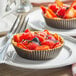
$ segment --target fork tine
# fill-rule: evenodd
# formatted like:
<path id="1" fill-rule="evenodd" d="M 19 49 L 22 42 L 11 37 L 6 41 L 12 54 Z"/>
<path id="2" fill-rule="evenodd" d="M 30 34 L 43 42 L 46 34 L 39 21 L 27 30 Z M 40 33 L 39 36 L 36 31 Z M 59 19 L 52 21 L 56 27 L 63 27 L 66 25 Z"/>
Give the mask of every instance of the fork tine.
<path id="1" fill-rule="evenodd" d="M 29 18 L 25 21 L 24 22 L 23 27 L 21 31 L 22 32 L 24 32 L 27 26 L 29 19 Z"/>
<path id="2" fill-rule="evenodd" d="M 22 14 L 22 19 L 20 21 L 19 27 L 17 28 L 16 33 L 17 33 L 21 32 L 21 28 L 22 29 L 25 18 L 24 14 L 23 16 Z"/>
<path id="3" fill-rule="evenodd" d="M 24 26 L 25 18 L 27 16 L 24 16 L 24 21 L 23 19 L 22 27 L 20 31 L 21 32 L 23 32 L 23 30 L 22 30 Z"/>
<path id="4" fill-rule="evenodd" d="M 22 19 L 22 15 L 20 14 L 19 13 L 19 17 L 15 24 L 16 25 L 17 25 L 13 32 L 12 31 L 13 35 L 15 33 L 17 33 L 17 32 L 20 28 L 20 23 Z M 18 25 L 17 23 L 18 21 Z"/>
<path id="5" fill-rule="evenodd" d="M 23 30 L 23 32 L 24 32 L 28 24 L 29 19 L 29 17 L 24 25 L 25 26 Z"/>
<path id="6" fill-rule="evenodd" d="M 8 33 L 12 32 L 13 28 L 14 30 L 15 24 L 17 21 L 19 17 L 19 15 L 18 15 L 13 25 Z"/>

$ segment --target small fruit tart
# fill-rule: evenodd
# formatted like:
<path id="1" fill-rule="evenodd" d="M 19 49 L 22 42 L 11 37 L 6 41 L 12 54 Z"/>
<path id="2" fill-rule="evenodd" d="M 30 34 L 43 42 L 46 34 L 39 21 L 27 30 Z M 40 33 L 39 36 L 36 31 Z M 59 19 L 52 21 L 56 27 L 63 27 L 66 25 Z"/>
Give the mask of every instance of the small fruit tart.
<path id="1" fill-rule="evenodd" d="M 45 60 L 49 59 L 54 58 L 58 55 L 63 46 L 64 42 L 62 37 L 61 37 L 57 34 L 56 33 L 54 34 L 50 33 L 48 30 L 40 31 L 31 32 L 29 29 L 26 29 L 25 32 L 21 33 L 15 34 L 12 39 L 12 43 L 15 48 L 18 55 L 24 58 L 35 60 Z"/>
<path id="2" fill-rule="evenodd" d="M 76 1 L 72 1 L 74 2 L 70 5 L 67 5 L 63 3 L 59 0 L 56 0 L 53 4 L 49 4 L 48 7 L 49 8 L 47 8 L 43 6 L 40 7 L 42 11 L 43 16 L 48 26 L 49 26 L 61 29 L 72 29 L 76 28 Z"/>

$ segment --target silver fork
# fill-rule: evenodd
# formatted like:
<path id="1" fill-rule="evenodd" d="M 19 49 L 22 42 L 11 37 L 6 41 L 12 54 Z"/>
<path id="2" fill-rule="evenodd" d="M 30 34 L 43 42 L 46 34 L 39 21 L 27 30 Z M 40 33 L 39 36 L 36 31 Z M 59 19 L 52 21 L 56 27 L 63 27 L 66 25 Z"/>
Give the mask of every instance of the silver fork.
<path id="1" fill-rule="evenodd" d="M 20 23 L 17 24 L 17 25 L 15 25 L 17 21 L 19 22 L 18 20 L 20 19 L 21 21 L 23 17 L 22 15 L 17 15 L 17 17 L 12 27 L 11 27 L 10 31 L 7 33 L 7 35 L 4 37 L 3 41 L 2 41 L 1 48 L 3 48 L 2 46 L 4 46 L 6 42 L 7 42 L 11 35 L 12 34 L 14 33 L 14 31 L 16 31 L 17 28 L 18 28 L 17 25 L 19 25 Z M 16 28 L 16 29 L 15 28 Z M 15 30 L 14 29 L 15 29 Z"/>
<path id="2" fill-rule="evenodd" d="M 7 42 L 11 35 L 15 27 L 15 24 L 18 19 L 22 17 L 19 15 L 18 15 L 13 25 L 10 30 L 4 38 L 1 45 L 3 45 L 1 47 Z"/>
<path id="3" fill-rule="evenodd" d="M 8 40 L 1 50 L 0 51 L 1 51 L 0 54 L 0 60 L 4 60 L 6 52 L 7 52 L 8 47 L 11 43 L 11 41 L 13 34 L 18 33 L 25 30 L 26 27 L 29 19 L 28 18 L 25 24 L 25 19 L 24 15 L 22 19 L 21 16 L 18 24 L 14 30 L 10 35 Z M 18 20 L 19 19 L 17 19 L 14 24 L 13 26 L 15 26 Z M 24 27 L 24 25 L 25 25 L 25 26 Z M 23 27 L 25 28 L 22 28 Z"/>

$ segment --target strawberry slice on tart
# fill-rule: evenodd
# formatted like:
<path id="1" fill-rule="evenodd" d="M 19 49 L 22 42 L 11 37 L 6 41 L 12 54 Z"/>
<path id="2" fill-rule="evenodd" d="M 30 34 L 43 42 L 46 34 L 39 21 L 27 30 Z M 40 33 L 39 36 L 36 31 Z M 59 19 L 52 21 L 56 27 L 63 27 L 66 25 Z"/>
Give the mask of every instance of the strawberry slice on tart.
<path id="1" fill-rule="evenodd" d="M 48 8 L 51 9 L 55 14 L 59 8 L 56 3 L 52 4 L 50 4 L 49 3 Z"/>
<path id="2" fill-rule="evenodd" d="M 45 17 L 50 18 L 57 18 L 56 14 L 50 9 L 47 9 L 46 13 L 44 15 Z"/>
<path id="3" fill-rule="evenodd" d="M 74 8 L 70 7 L 65 13 L 65 14 L 63 18 L 68 19 L 76 17 L 75 16 L 75 12 Z"/>
<path id="4" fill-rule="evenodd" d="M 43 13 L 45 14 L 47 9 L 46 8 L 46 7 L 42 5 L 42 6 L 39 7 L 41 8 Z"/>
<path id="5" fill-rule="evenodd" d="M 51 49 L 54 47 L 55 43 L 53 41 L 49 40 L 45 40 L 40 44 L 43 45 L 48 45 L 50 48 Z"/>
<path id="6" fill-rule="evenodd" d="M 73 2 L 70 7 L 74 7 L 72 8 L 76 9 L 76 1 L 73 1 Z"/>
<path id="7" fill-rule="evenodd" d="M 63 18 L 66 12 L 66 8 L 64 7 L 60 7 L 60 8 L 57 12 L 58 17 L 59 17 Z"/>

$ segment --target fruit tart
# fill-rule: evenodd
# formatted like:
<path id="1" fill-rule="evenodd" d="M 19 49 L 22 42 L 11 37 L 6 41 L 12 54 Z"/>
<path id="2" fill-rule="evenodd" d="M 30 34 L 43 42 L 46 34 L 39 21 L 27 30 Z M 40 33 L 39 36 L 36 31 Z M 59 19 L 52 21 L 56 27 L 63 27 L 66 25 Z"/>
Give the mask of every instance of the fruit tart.
<path id="1" fill-rule="evenodd" d="M 47 9 L 44 5 L 43 7 L 43 5 L 40 7 L 42 11 L 43 16 L 48 26 L 49 26 L 62 29 L 72 29 L 76 28 L 76 1 L 72 1 L 74 2 L 70 5 L 62 3 L 60 0 L 56 0 L 53 4 L 49 4 Z"/>
<path id="2" fill-rule="evenodd" d="M 40 31 L 35 31 L 33 32 L 28 29 L 26 29 L 25 32 L 21 33 L 15 34 L 12 39 L 12 43 L 14 47 L 15 48 L 18 55 L 24 58 L 35 60 L 45 60 L 54 58 L 58 55 L 61 50 L 63 46 L 64 42 L 62 37 L 55 33 L 55 34 L 50 33 L 48 30 Z"/>

